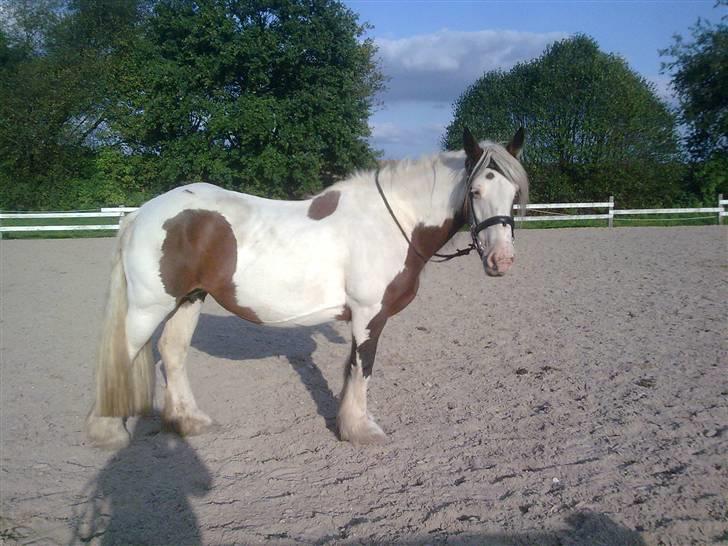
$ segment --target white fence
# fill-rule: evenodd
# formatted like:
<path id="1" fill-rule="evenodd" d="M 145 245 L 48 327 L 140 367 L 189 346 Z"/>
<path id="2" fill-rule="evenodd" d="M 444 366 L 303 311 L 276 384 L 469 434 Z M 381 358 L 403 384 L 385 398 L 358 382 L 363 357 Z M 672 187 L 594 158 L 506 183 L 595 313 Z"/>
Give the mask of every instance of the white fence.
<path id="1" fill-rule="evenodd" d="M 562 221 L 585 220 L 592 220 L 605 219 L 609 221 L 609 226 L 612 227 L 612 216 L 614 208 L 614 201 L 612 196 L 608 202 L 580 203 L 562 203 L 540 204 L 526 204 L 526 211 L 532 210 L 546 215 L 544 216 L 528 216 L 528 211 L 524 217 L 516 216 L 517 221 L 533 222 L 544 221 Z M 568 214 L 557 212 L 544 212 L 556 209 L 566 210 L 579 208 L 598 209 L 606 208 L 608 212 L 599 214 Z M 515 210 L 520 210 L 520 205 L 514 205 Z"/>
<path id="2" fill-rule="evenodd" d="M 111 218 L 109 217 L 121 218 L 126 212 L 136 209 L 131 208 L 121 207 L 117 209 L 105 208 L 97 212 L 26 212 L 0 213 L 0 220 L 11 219 L 35 220 L 50 219 L 81 218 Z M 113 224 L 84 224 L 62 225 L 38 225 L 10 226 L 0 225 L 0 233 L 5 232 L 20 232 L 41 231 L 45 232 L 56 231 L 107 230 L 118 230 L 118 223 Z"/>
<path id="3" fill-rule="evenodd" d="M 613 227 L 615 216 L 682 214 L 711 214 L 711 216 L 702 216 L 697 218 L 702 219 L 715 217 L 719 225 L 728 213 L 725 209 L 728 203 L 721 193 L 718 197 L 718 207 L 653 209 L 615 209 L 613 196 L 606 202 L 530 204 L 526 205 L 527 216 L 516 216 L 515 220 L 519 222 L 606 220 L 609 227 Z M 0 213 L 0 220 L 39 220 L 77 218 L 119 218 L 132 211 L 137 210 L 137 207 L 115 207 L 113 208 L 103 208 L 98 211 L 70 212 L 22 212 Z M 64 231 L 112 231 L 118 229 L 118 223 L 96 224 L 43 225 L 41 221 L 38 225 L 21 225 L 9 226 L 0 224 L 0 238 L 3 232 L 41 232 Z M 572 214 L 553 211 L 567 211 L 577 209 L 605 209 L 605 213 L 591 214 Z M 538 215 L 528 215 L 528 211 L 533 211 Z M 694 219 L 696 218 L 679 218 L 676 220 Z M 520 205 L 514 205 L 518 211 Z"/>
<path id="4" fill-rule="evenodd" d="M 719 194 L 716 207 L 680 208 L 645 209 L 614 209 L 614 199 L 611 195 L 608 202 L 576 203 L 528 204 L 526 210 L 533 210 L 542 215 L 534 216 L 516 217 L 516 221 L 534 222 L 543 221 L 573 221 L 606 219 L 609 227 L 614 227 L 614 216 L 656 215 L 677 214 L 703 214 L 712 213 L 718 224 L 722 224 L 722 218 L 728 215 L 724 207 L 728 204 L 728 199 L 723 199 L 723 195 Z M 554 209 L 568 210 L 573 209 L 585 209 L 606 209 L 606 212 L 598 214 L 568 214 L 556 212 L 545 212 Z M 695 218 L 675 218 L 679 221 L 694 219 L 707 219 L 713 216 L 702 216 Z M 647 221 L 644 219 L 632 219 L 636 221 Z M 515 209 L 520 209 L 519 205 L 515 205 Z M 631 220 L 626 217 L 621 220 Z M 660 219 L 656 221 L 664 221 L 667 219 Z"/>

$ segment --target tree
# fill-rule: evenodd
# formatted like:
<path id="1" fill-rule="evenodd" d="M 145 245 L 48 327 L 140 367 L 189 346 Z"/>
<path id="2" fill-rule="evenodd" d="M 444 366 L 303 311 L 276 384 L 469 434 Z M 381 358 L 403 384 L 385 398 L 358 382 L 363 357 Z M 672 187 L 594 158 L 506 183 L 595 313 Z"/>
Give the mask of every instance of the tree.
<path id="1" fill-rule="evenodd" d="M 3 32 L 0 49 L 0 206 L 18 208 L 44 207 L 53 202 L 57 207 L 92 205 L 83 201 L 79 192 L 87 197 L 94 193 L 95 151 L 99 132 L 109 121 L 112 106 L 117 100 L 113 66 L 118 60 L 119 43 L 138 22 L 137 0 L 76 0 L 66 3 L 47 1 L 19 2 L 14 6 L 15 25 Z"/>
<path id="2" fill-rule="evenodd" d="M 374 93 L 381 87 L 382 78 L 375 65 L 373 42 L 360 39 L 364 29 L 350 10 L 335 0 L 286 0 L 272 1 L 226 0 L 163 0 L 157 3 L 148 24 L 147 45 L 137 50 L 137 76 L 128 89 L 125 114 L 118 116 L 112 126 L 132 152 L 159 160 L 161 190 L 191 179 L 206 179 L 230 188 L 268 196 L 294 197 L 312 193 L 355 168 L 370 164 L 375 158 L 364 137 L 369 135 L 368 121 Z"/>
<path id="3" fill-rule="evenodd" d="M 272 197 L 295 197 L 315 192 L 354 169 L 372 164 L 375 155 L 366 141 L 372 98 L 383 82 L 375 63 L 373 41 L 361 39 L 365 29 L 352 11 L 336 0 L 0 0 L 0 9 L 11 16 L 0 22 L 0 208 L 89 207 L 113 203 L 137 204 L 177 184 L 201 178 L 230 188 Z"/>
<path id="4" fill-rule="evenodd" d="M 454 119 L 448 127 L 443 142 L 446 149 L 458 148 L 463 126 L 469 126 L 478 137 L 504 140 L 520 126 L 526 127 L 528 141 L 523 156 L 531 175 L 534 198 L 553 200 L 592 198 L 601 199 L 610 194 L 617 196 L 622 203 L 641 204 L 669 201 L 677 193 L 680 170 L 674 118 L 667 107 L 656 95 L 653 86 L 631 70 L 622 58 L 601 52 L 593 39 L 581 35 L 551 44 L 537 60 L 519 64 L 508 72 L 496 71 L 487 73 L 462 94 L 456 103 Z"/>
<path id="5" fill-rule="evenodd" d="M 725 16 L 715 25 L 700 19 L 692 28 L 692 42 L 687 42 L 679 35 L 675 35 L 672 46 L 660 52 L 663 56 L 672 57 L 671 61 L 663 63 L 663 73 L 671 73 L 671 82 L 678 99 L 678 116 L 686 131 L 685 141 L 693 164 L 693 177 L 694 191 L 703 195 L 706 200 L 712 201 L 718 192 L 728 193 L 728 27 Z M 724 1 L 718 3 L 716 7 L 727 5 Z"/>

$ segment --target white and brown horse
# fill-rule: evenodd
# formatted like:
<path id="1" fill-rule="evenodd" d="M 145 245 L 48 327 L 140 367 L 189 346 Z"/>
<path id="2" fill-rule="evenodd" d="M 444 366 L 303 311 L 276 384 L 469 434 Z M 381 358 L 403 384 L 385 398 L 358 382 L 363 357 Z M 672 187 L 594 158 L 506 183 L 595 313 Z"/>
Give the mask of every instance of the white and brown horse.
<path id="1" fill-rule="evenodd" d="M 518 192 L 525 202 L 528 186 L 526 173 L 517 159 L 524 141 L 521 129 L 506 147 L 490 142 L 478 143 L 465 129 L 464 152 L 446 152 L 419 160 L 394 163 L 374 172 L 359 173 L 326 189 L 313 199 L 293 202 L 268 200 L 199 183 L 177 188 L 153 199 L 122 220 L 114 259 L 96 374 L 96 400 L 86 422 L 86 433 L 97 446 L 118 447 L 129 441 L 123 418 L 151 410 L 155 377 L 150 338 L 157 327 L 166 320 L 159 344 L 167 381 L 162 419 L 182 435 L 201 433 L 212 420 L 197 407 L 185 369 L 186 355 L 207 293 L 229 311 L 251 322 L 274 326 L 311 325 L 340 319 L 351 323 L 352 343 L 337 419 L 340 438 L 359 445 L 382 440 L 385 435 L 367 410 L 367 386 L 372 372 L 378 340 L 388 318 L 405 308 L 417 294 L 419 276 L 427 261 L 466 223 L 471 223 L 474 244 L 489 275 L 504 275 L 514 260 L 512 206 Z"/>

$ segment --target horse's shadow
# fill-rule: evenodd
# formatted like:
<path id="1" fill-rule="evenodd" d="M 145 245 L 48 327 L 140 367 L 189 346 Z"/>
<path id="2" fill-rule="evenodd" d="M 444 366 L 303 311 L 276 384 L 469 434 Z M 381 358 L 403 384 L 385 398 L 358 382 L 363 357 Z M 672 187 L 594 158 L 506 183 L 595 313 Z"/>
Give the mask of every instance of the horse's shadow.
<path id="1" fill-rule="evenodd" d="M 192 340 L 192 347 L 214 357 L 238 361 L 262 359 L 277 356 L 286 358 L 299 377 L 316 405 L 318 414 L 323 417 L 329 430 L 336 434 L 335 420 L 337 408 L 337 401 L 326 379 L 311 357 L 317 348 L 316 334 L 321 334 L 329 343 L 346 344 L 346 340 L 329 324 L 308 327 L 274 328 L 256 325 L 230 315 L 225 316 L 209 314 L 202 314 Z"/>
<path id="2" fill-rule="evenodd" d="M 134 544 L 182 544 L 196 545 L 202 543 L 200 527 L 190 501 L 190 497 L 205 497 L 213 486 L 212 474 L 191 446 L 182 438 L 173 434 L 158 434 L 159 416 L 154 416 L 150 419 L 138 420 L 133 430 L 131 443 L 113 455 L 95 479 L 88 484 L 82 493 L 84 500 L 73 508 L 74 515 L 71 544 L 94 543 L 101 545 Z"/>
<path id="3" fill-rule="evenodd" d="M 638 531 L 632 530 L 613 520 L 605 514 L 585 510 L 567 513 L 564 518 L 565 526 L 552 530 L 546 530 L 517 533 L 483 533 L 441 534 L 429 535 L 404 540 L 399 543 L 403 546 L 426 544 L 446 544 L 454 546 L 470 546 L 476 544 L 482 546 L 528 546 L 532 545 L 557 546 L 568 544 L 574 546 L 596 546 L 600 545 L 619 546 L 646 546 L 646 543 Z"/>

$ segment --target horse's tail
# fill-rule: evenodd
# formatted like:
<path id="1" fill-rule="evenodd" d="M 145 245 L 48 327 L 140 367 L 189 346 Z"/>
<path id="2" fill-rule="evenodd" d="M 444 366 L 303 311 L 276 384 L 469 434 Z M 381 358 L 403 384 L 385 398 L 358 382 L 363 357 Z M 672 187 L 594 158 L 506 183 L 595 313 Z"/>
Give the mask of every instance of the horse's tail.
<path id="1" fill-rule="evenodd" d="M 128 311 L 127 280 L 123 262 L 123 253 L 129 239 L 131 226 L 137 214 L 135 210 L 121 221 L 114 254 L 107 302 L 103 320 L 96 370 L 96 404 L 92 412 L 99 417 L 122 417 L 146 413 L 152 409 L 154 387 L 154 365 L 150 340 L 134 355 L 130 357 L 126 331 L 126 320 Z"/>

